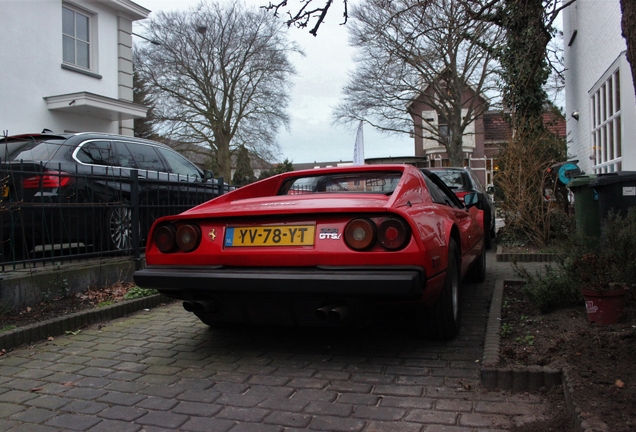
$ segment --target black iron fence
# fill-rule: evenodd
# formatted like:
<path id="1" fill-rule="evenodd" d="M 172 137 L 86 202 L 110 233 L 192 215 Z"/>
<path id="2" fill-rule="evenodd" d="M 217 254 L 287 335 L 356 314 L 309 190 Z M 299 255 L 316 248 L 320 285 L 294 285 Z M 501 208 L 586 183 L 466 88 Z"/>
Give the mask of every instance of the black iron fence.
<path id="1" fill-rule="evenodd" d="M 42 266 L 90 258 L 127 255 L 139 261 L 145 247 L 146 236 L 153 222 L 160 217 L 182 212 L 228 191 L 230 187 L 221 179 L 202 181 L 178 175 L 116 168 L 87 173 L 74 173 L 46 170 L 35 170 L 31 167 L 15 166 L 0 168 L 0 178 L 2 186 L 2 200 L 0 206 L 0 242 L 1 246 L 0 269 L 4 272 L 38 265 Z"/>

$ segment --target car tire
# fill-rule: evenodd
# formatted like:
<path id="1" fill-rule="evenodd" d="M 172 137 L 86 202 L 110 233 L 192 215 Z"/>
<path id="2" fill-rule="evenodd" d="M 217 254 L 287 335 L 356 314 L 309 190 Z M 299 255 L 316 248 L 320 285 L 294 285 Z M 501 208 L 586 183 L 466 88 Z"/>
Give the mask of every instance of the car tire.
<path id="1" fill-rule="evenodd" d="M 470 268 L 467 273 L 464 280 L 470 283 L 480 283 L 484 281 L 486 277 L 486 252 L 484 248 L 480 254 L 480 256 L 472 263 Z"/>
<path id="2" fill-rule="evenodd" d="M 421 316 L 421 321 L 419 327 L 421 337 L 429 339 L 444 340 L 449 340 L 454 338 L 458 334 L 461 320 L 461 309 L 460 294 L 461 282 L 458 249 L 454 240 L 451 239 L 448 250 L 448 264 L 445 281 L 440 296 L 435 304 L 431 307 L 426 309 Z"/>
<path id="3" fill-rule="evenodd" d="M 492 237 L 493 239 L 491 226 L 492 224 L 492 216 L 488 217 L 485 217 L 484 224 L 484 245 L 485 249 L 490 250 L 492 246 Z"/>
<path id="4" fill-rule="evenodd" d="M 105 229 L 102 235 L 103 239 L 102 246 L 102 250 L 127 250 L 132 248 L 132 209 L 126 200 L 120 205 L 108 207 L 106 211 L 105 225 Z"/>

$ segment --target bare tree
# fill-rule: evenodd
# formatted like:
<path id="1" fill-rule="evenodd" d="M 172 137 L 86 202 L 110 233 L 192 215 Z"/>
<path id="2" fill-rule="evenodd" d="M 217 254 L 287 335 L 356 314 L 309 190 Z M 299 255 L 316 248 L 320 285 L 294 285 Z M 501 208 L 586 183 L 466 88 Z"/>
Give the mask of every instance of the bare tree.
<path id="1" fill-rule="evenodd" d="M 287 0 L 283 0 L 276 3 L 270 3 L 266 6 L 261 7 L 267 10 L 273 12 L 273 14 L 278 17 L 281 11 L 289 8 L 294 10 L 294 13 L 287 9 L 285 23 L 288 27 L 295 26 L 299 28 L 307 28 L 313 21 L 313 26 L 309 33 L 317 37 L 317 31 L 324 21 L 333 3 L 333 0 L 297 0 L 298 6 L 290 6 Z M 342 24 L 346 24 L 348 17 L 348 0 L 341 0 L 344 8 Z"/>
<path id="2" fill-rule="evenodd" d="M 161 122 L 156 127 L 157 132 L 175 141 L 196 143 L 198 148 L 213 156 L 220 176 L 230 179 L 231 153 L 242 145 L 264 159 L 270 159 L 279 152 L 275 139 L 279 126 L 288 126 L 289 118 L 285 111 L 290 99 L 290 76 L 296 73 L 288 57 L 293 53 L 302 53 L 297 46 L 289 41 L 283 25 L 265 11 L 249 9 L 239 2 L 225 3 L 202 2 L 196 8 L 183 12 L 161 12 L 146 25 L 146 36 L 161 45 L 145 44 L 139 50 L 139 72 L 147 84 L 154 89 L 155 115 Z"/>
<path id="3" fill-rule="evenodd" d="M 485 96 L 496 88 L 496 63 L 493 59 L 492 49 L 499 42 L 501 34 L 498 28 L 488 23 L 471 20 L 461 2 L 456 0 L 440 0 L 429 3 L 413 0 L 368 0 L 351 10 L 351 44 L 359 49 L 358 66 L 344 90 L 345 100 L 335 111 L 335 117 L 340 122 L 365 121 L 381 131 L 392 133 L 411 133 L 434 140 L 446 148 L 452 165 L 461 165 L 463 161 L 462 148 L 463 138 L 476 118 L 486 109 Z M 436 114 L 431 116 L 411 102 L 418 97 L 427 109 Z M 439 128 L 442 123 L 448 127 Z"/>

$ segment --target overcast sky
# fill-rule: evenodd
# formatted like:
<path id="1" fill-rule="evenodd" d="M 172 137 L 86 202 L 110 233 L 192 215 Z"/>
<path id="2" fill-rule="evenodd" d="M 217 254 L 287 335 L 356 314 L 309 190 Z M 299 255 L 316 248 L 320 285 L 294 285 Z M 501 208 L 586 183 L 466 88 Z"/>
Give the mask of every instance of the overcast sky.
<path id="1" fill-rule="evenodd" d="M 338 161 L 352 161 L 357 124 L 350 128 L 332 125 L 332 108 L 341 101 L 341 90 L 347 82 L 348 76 L 354 69 L 352 55 L 354 51 L 348 45 L 347 27 L 340 25 L 343 10 L 341 2 L 335 1 L 324 23 L 319 30 L 317 37 L 310 35 L 307 29 L 299 29 L 293 28 L 289 30 L 291 38 L 297 42 L 305 53 L 305 58 L 295 54 L 292 58 L 298 74 L 294 79 L 293 93 L 289 109 L 291 118 L 290 131 L 281 130 L 278 138 L 281 145 L 281 160 L 287 158 L 295 163 Z M 364 146 L 366 158 L 393 156 L 414 156 L 414 141 L 407 136 L 391 136 L 379 133 L 364 125 Z M 196 0 L 132 0 L 136 3 L 152 11 L 186 10 L 200 2 Z M 247 4 L 268 5 L 268 0 L 245 0 Z M 140 42 L 135 37 L 134 42 Z"/>

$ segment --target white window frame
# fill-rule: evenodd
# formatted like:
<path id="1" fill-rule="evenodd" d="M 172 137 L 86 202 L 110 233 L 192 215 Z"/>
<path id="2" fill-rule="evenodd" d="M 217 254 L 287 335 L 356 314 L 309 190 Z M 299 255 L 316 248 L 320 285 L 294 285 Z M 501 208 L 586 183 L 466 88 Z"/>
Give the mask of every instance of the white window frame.
<path id="1" fill-rule="evenodd" d="M 622 141 L 621 108 L 621 94 L 620 83 L 621 77 L 619 64 L 615 63 L 596 84 L 589 93 L 590 103 L 591 141 L 592 146 L 591 152 L 594 174 L 607 173 L 622 171 Z"/>
<path id="2" fill-rule="evenodd" d="M 81 41 L 88 44 L 88 66 L 77 64 L 77 33 L 75 30 L 73 35 L 67 34 L 64 33 L 64 29 L 62 27 L 62 40 L 66 37 L 71 37 L 76 43 L 74 47 L 74 62 L 67 61 L 62 56 L 62 64 L 67 69 L 76 69 L 80 71 L 84 71 L 95 72 L 97 65 L 96 46 L 97 48 L 96 37 L 96 15 L 84 9 L 79 8 L 66 2 L 62 4 L 62 8 L 67 9 L 73 12 L 87 18 L 88 24 L 88 41 Z M 76 21 L 74 18 L 74 25 Z"/>

